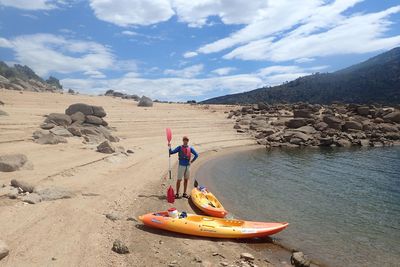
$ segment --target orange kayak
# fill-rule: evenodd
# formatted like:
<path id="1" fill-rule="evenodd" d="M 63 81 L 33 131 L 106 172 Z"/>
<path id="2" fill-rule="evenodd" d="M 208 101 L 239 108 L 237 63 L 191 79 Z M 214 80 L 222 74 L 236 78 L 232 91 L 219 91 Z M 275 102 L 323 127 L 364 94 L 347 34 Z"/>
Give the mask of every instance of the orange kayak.
<path id="1" fill-rule="evenodd" d="M 191 199 L 194 204 L 202 211 L 206 214 L 215 217 L 224 218 L 228 213 L 224 208 L 217 198 L 210 192 L 206 189 L 198 190 L 200 189 L 196 187 L 192 189 L 191 195 Z"/>
<path id="2" fill-rule="evenodd" d="M 167 211 L 161 211 L 163 212 L 151 213 L 140 216 L 139 219 L 146 225 L 152 227 L 174 232 L 191 235 L 208 237 L 223 238 L 248 238 L 269 236 L 277 233 L 285 229 L 288 225 L 288 223 L 260 222 L 256 222 L 240 220 L 230 220 L 222 218 L 218 218 L 193 214 L 187 214 L 187 217 L 181 218 L 182 212 L 178 218 L 173 218 L 169 216 Z"/>

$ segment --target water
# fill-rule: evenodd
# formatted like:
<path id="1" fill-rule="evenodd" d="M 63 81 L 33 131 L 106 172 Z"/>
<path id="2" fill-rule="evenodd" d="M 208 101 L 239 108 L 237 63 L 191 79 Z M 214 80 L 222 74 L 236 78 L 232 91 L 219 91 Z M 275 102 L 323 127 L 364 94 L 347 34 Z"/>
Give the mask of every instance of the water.
<path id="1" fill-rule="evenodd" d="M 276 239 L 283 244 L 303 251 L 320 262 L 332 266 L 400 266 L 400 146 L 390 148 L 358 149 L 295 149 L 283 150 L 275 149 L 268 152 L 264 149 L 238 153 L 217 159 L 201 167 L 197 175 L 199 181 L 210 187 L 228 209 L 237 217 L 250 220 L 271 221 L 288 221 L 290 224 L 287 230 L 275 235 Z"/>

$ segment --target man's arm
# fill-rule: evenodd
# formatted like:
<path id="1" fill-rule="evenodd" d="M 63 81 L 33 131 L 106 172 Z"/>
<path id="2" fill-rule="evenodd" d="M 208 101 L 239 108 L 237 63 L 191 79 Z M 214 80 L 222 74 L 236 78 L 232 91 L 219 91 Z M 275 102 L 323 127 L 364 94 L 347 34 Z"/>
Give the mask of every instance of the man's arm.
<path id="1" fill-rule="evenodd" d="M 194 156 L 194 157 L 191 161 L 192 164 L 198 157 L 198 153 L 193 149 L 195 148 L 191 147 L 191 152 Z"/>
<path id="2" fill-rule="evenodd" d="M 169 153 L 172 154 L 178 153 L 180 150 L 180 146 L 176 147 L 173 151 L 170 146 L 169 148 Z"/>

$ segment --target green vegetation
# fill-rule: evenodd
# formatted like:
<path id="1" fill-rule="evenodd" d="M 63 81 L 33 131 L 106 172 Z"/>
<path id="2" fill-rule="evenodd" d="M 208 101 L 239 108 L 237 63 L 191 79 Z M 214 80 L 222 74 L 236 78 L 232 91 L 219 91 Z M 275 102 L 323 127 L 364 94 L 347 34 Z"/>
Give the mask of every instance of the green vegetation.
<path id="1" fill-rule="evenodd" d="M 204 101 L 201 103 L 216 104 L 256 103 L 260 102 L 273 103 L 289 103 L 302 102 L 328 104 L 333 102 L 356 103 L 367 103 L 400 104 L 400 46 L 387 52 L 372 58 L 364 62 L 333 73 L 318 73 L 308 76 L 302 77 L 290 82 L 274 87 L 266 87 L 247 92 L 223 96 L 210 99 Z"/>

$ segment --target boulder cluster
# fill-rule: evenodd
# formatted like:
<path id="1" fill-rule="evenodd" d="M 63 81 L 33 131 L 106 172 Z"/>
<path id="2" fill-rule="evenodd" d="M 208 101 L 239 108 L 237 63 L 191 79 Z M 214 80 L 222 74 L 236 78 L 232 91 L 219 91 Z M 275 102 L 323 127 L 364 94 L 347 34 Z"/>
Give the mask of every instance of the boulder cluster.
<path id="1" fill-rule="evenodd" d="M 53 85 L 33 79 L 30 79 L 24 80 L 20 78 L 8 79 L 5 77 L 0 75 L 0 88 L 3 88 L 11 90 L 22 91 L 43 92 L 60 92 L 63 90 Z"/>
<path id="2" fill-rule="evenodd" d="M 112 90 L 108 90 L 107 92 L 106 90 L 105 96 L 108 96 L 119 97 L 123 99 L 133 99 L 135 101 L 139 101 L 140 99 L 140 97 L 136 95 L 135 94 L 131 95 L 125 93 L 119 92 Z"/>
<path id="3" fill-rule="evenodd" d="M 36 143 L 43 144 L 51 144 L 66 143 L 67 141 L 66 137 L 81 137 L 84 139 L 83 143 L 98 144 L 98 152 L 113 153 L 117 150 L 110 142 L 119 142 L 119 138 L 115 136 L 111 133 L 112 129 L 108 127 L 108 123 L 103 119 L 107 115 L 102 106 L 94 106 L 81 103 L 77 103 L 69 106 L 65 111 L 65 114 L 61 113 L 52 113 L 47 116 L 44 122 L 41 126 L 41 130 L 38 130 L 33 133 L 33 137 Z"/>
<path id="4" fill-rule="evenodd" d="M 261 103 L 250 106 L 245 106 L 240 109 L 229 111 L 228 119 L 235 119 L 236 123 L 233 127 L 240 133 L 248 133 L 255 137 L 258 143 L 270 147 L 327 146 L 347 147 L 352 146 L 390 146 L 396 144 L 400 144 L 400 112 L 398 108 L 369 105 L 343 104 L 338 103 L 330 105 L 308 104 L 295 104 L 269 105 Z"/>

